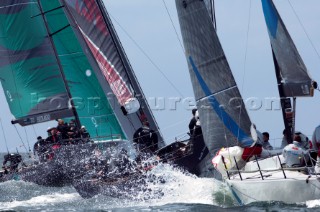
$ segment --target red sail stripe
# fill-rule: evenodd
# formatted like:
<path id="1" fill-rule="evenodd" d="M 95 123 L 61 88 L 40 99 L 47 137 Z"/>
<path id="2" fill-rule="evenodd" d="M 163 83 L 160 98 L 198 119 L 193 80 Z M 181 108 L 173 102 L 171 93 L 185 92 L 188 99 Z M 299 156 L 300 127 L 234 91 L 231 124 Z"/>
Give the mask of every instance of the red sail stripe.
<path id="1" fill-rule="evenodd" d="M 83 17 L 89 22 L 87 23 L 93 23 L 106 37 L 109 33 L 105 25 L 104 20 L 100 11 L 97 5 L 94 1 L 89 0 L 85 0 L 80 3 L 77 0 L 75 7 L 76 11 Z"/>
<path id="2" fill-rule="evenodd" d="M 120 104 L 121 105 L 125 105 L 124 104 L 128 99 L 133 97 L 132 93 L 120 75 L 113 66 L 107 59 L 106 57 L 92 42 L 83 32 L 79 26 L 78 26 L 81 32 L 84 36 L 85 40 L 94 56 L 101 70 L 109 84 L 113 92 L 116 96 Z"/>

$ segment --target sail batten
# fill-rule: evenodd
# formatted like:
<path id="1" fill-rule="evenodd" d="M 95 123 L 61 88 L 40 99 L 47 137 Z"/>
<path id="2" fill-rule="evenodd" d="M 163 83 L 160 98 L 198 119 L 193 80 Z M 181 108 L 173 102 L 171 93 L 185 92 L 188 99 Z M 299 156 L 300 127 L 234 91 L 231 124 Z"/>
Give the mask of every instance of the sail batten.
<path id="1" fill-rule="evenodd" d="M 251 122 L 247 113 L 239 91 L 218 38 L 211 19 L 204 1 L 184 0 L 176 0 L 176 5 L 184 44 L 186 51 L 186 55 L 189 67 L 189 72 L 191 79 L 199 113 L 202 130 L 206 144 L 211 155 L 215 154 L 220 148 L 225 147 L 239 145 L 243 147 L 251 146 L 253 141 L 250 135 L 250 130 Z"/>

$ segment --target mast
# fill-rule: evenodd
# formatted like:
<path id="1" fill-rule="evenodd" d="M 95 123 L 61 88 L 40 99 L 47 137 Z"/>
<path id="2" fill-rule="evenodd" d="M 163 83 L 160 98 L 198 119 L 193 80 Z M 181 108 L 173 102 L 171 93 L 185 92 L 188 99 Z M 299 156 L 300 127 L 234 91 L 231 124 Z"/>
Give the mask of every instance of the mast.
<path id="1" fill-rule="evenodd" d="M 292 121 L 293 122 L 292 126 L 293 130 L 292 128 L 293 134 L 291 135 L 294 140 L 295 131 L 295 127 L 296 113 L 296 97 L 293 97 L 293 109 L 292 114 L 293 112 L 292 116 L 293 114 Z"/>
<path id="2" fill-rule="evenodd" d="M 293 127 L 292 110 L 291 99 L 285 96 L 283 86 L 280 70 L 277 60 L 273 51 L 272 49 L 272 51 L 274 64 L 277 82 L 278 86 L 278 90 L 280 98 L 281 107 L 282 113 L 285 129 L 285 133 L 287 140 L 288 143 L 292 143 L 293 141 L 293 133 L 294 135 Z"/>
<path id="3" fill-rule="evenodd" d="M 68 82 L 67 81 L 62 67 L 61 62 L 58 56 L 56 47 L 55 46 L 52 37 L 55 34 L 64 29 L 64 28 L 59 30 L 57 32 L 51 33 L 47 22 L 45 16 L 40 0 L 37 0 L 38 5 L 40 10 L 41 15 L 43 19 L 48 36 L 49 39 L 54 52 L 55 57 L 59 68 L 60 73 L 62 77 L 65 88 L 66 89 L 69 100 L 75 119 L 76 123 L 79 129 L 81 127 L 81 123 L 77 112 L 75 108 L 74 104 L 70 90 L 68 86 Z M 69 27 L 70 26 L 66 26 L 65 28 L 67 27 Z"/>

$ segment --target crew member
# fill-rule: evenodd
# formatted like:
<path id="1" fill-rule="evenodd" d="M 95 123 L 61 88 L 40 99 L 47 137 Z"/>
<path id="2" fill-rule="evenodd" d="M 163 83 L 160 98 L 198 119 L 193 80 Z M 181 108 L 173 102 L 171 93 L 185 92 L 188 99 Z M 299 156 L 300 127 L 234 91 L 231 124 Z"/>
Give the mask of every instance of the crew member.
<path id="1" fill-rule="evenodd" d="M 280 148 L 282 149 L 288 145 L 289 143 L 287 137 L 286 129 L 284 129 L 283 132 L 283 136 Z"/>
<path id="2" fill-rule="evenodd" d="M 54 127 L 50 129 L 51 135 L 52 136 L 49 136 L 46 140 L 46 144 L 47 142 L 50 152 L 49 156 L 48 154 L 48 158 L 49 160 L 53 159 L 54 153 L 55 150 L 59 148 L 60 148 L 61 144 L 61 138 L 58 134 L 57 128 Z"/>
<path id="3" fill-rule="evenodd" d="M 63 119 L 58 119 L 58 124 L 56 128 L 57 131 L 61 138 L 62 139 L 64 140 L 69 138 L 69 134 L 68 133 L 70 128 L 67 123 L 65 123 Z"/>
<path id="4" fill-rule="evenodd" d="M 285 162 L 287 167 L 301 166 L 305 164 L 306 160 L 306 155 L 307 157 L 308 152 L 302 148 L 301 143 L 301 138 L 299 135 L 295 135 L 293 143 L 286 146 L 283 150 L 283 157 L 285 158 Z"/>
<path id="5" fill-rule="evenodd" d="M 192 109 L 192 113 L 193 117 L 191 119 L 189 124 L 189 128 L 190 136 L 193 136 L 195 125 L 196 127 L 197 120 L 195 116 L 197 111 L 197 109 Z"/>
<path id="6" fill-rule="evenodd" d="M 82 126 L 79 133 L 80 133 L 80 137 L 82 141 L 83 142 L 85 143 L 90 141 L 90 135 L 88 131 L 86 130 L 85 126 Z"/>
<path id="7" fill-rule="evenodd" d="M 133 138 L 133 142 L 135 143 L 137 151 L 140 152 L 151 153 L 155 152 L 158 148 L 158 137 L 154 130 L 151 130 L 149 126 L 149 122 L 148 121 L 144 121 L 143 124 L 143 126 L 138 129 L 134 134 Z"/>
<path id="8" fill-rule="evenodd" d="M 273 148 L 269 142 L 269 134 L 268 132 L 264 132 L 262 133 L 263 137 L 263 143 L 262 147 L 267 150 L 272 150 Z"/>
<path id="9" fill-rule="evenodd" d="M 69 123 L 67 131 L 67 135 L 69 139 L 79 138 L 80 137 L 78 127 L 77 127 L 74 119 L 71 119 Z"/>
<path id="10" fill-rule="evenodd" d="M 18 171 L 18 166 L 21 161 L 22 163 L 22 159 L 21 155 L 16 153 L 15 155 L 14 153 L 10 154 L 8 152 L 8 154 L 4 156 L 4 159 L 2 168 L 6 170 L 7 170 L 7 166 L 5 165 L 9 162 L 10 162 L 9 166 L 9 170 L 10 172 L 14 172 Z"/>
<path id="11" fill-rule="evenodd" d="M 40 163 L 41 162 L 45 161 L 45 153 L 47 150 L 46 144 L 46 140 L 42 139 L 42 137 L 40 136 L 37 137 L 37 141 L 34 145 L 33 150 L 35 156 L 37 154 L 39 158 Z"/>
<path id="12" fill-rule="evenodd" d="M 317 160 L 315 168 L 315 172 L 318 173 L 320 173 L 320 125 L 316 127 L 313 133 L 312 138 L 312 149 L 316 150 L 317 152 Z"/>

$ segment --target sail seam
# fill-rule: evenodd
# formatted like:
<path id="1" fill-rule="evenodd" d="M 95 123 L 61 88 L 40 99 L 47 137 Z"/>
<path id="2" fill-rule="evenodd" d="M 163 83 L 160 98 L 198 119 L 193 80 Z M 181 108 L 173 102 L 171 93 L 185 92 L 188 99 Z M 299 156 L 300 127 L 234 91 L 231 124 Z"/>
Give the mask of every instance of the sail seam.
<path id="1" fill-rule="evenodd" d="M 235 84 L 234 86 L 226 88 L 217 92 L 213 93 L 210 95 L 208 95 L 199 99 L 196 100 L 197 102 L 207 98 L 211 98 L 209 97 L 214 96 L 223 92 L 231 90 L 235 88 L 237 88 L 237 87 Z"/>
<path id="2" fill-rule="evenodd" d="M 227 64 L 227 59 L 225 55 L 223 54 L 221 55 L 206 61 L 204 61 L 200 64 L 198 64 L 198 66 L 199 68 L 208 66 L 208 65 L 212 64 L 216 64 L 222 62 L 226 62 Z M 235 85 L 234 79 L 233 82 Z"/>
<path id="3" fill-rule="evenodd" d="M 252 146 L 250 145 L 254 142 L 253 141 L 246 132 L 243 131 L 240 127 L 232 118 L 221 106 L 217 99 L 212 95 L 210 95 L 209 100 L 210 104 L 212 108 L 216 113 L 221 121 L 228 129 L 237 139 L 241 143 L 243 147 Z M 211 92 L 201 75 L 191 56 L 189 56 L 189 61 L 197 78 L 204 93 L 208 95 Z M 239 136 L 238 134 L 239 131 Z"/>

